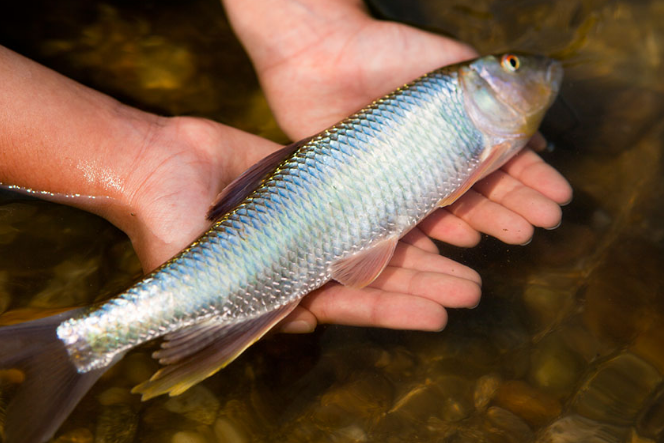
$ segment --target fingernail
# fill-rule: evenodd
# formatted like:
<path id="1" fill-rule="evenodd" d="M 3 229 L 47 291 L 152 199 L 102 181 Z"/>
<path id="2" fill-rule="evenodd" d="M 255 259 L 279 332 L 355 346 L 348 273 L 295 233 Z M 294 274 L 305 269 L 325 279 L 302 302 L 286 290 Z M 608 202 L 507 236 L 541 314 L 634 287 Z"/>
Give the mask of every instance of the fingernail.
<path id="1" fill-rule="evenodd" d="M 544 229 L 548 230 L 554 230 L 561 226 L 562 220 L 560 220 L 555 226 L 546 228 Z"/>
<path id="2" fill-rule="evenodd" d="M 560 204 L 560 206 L 566 206 L 570 204 L 573 200 L 573 196 L 572 196 L 565 202 Z"/>
<path id="3" fill-rule="evenodd" d="M 301 320 L 296 321 L 287 323 L 281 327 L 280 332 L 286 333 L 299 334 L 310 333 L 315 330 L 315 326 L 305 321 Z"/>
<path id="4" fill-rule="evenodd" d="M 532 237 L 530 238 L 525 242 L 520 245 L 521 246 L 525 246 L 529 245 L 532 241 Z"/>

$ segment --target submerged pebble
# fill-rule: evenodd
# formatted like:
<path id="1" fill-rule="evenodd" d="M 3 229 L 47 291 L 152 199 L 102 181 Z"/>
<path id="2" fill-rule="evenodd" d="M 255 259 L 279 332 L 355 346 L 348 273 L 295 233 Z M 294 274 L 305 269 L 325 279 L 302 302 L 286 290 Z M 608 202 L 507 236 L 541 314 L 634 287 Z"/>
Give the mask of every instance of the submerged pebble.
<path id="1" fill-rule="evenodd" d="M 179 395 L 168 399 L 164 405 L 167 410 L 174 413 L 182 415 L 189 419 L 203 424 L 210 425 L 215 421 L 221 404 L 215 395 L 202 385 L 196 385 Z"/>
<path id="2" fill-rule="evenodd" d="M 632 423 L 641 409 L 644 402 L 662 380 L 661 375 L 653 366 L 631 353 L 624 352 L 598 366 L 594 372 L 588 375 L 586 379 L 582 384 L 572 403 L 572 409 L 580 415 L 593 420 L 621 425 L 628 425 Z"/>
<path id="3" fill-rule="evenodd" d="M 523 293 L 523 301 L 530 315 L 529 321 L 531 328 L 537 332 L 547 330 L 559 323 L 567 316 L 574 305 L 574 295 L 572 291 L 569 287 L 563 288 L 540 281 L 528 284 Z"/>
<path id="4" fill-rule="evenodd" d="M 10 273 L 7 271 L 0 271 L 0 315 L 7 310 L 11 304 L 12 300 L 11 291 L 6 287 L 8 283 Z"/>
<path id="5" fill-rule="evenodd" d="M 394 405 L 388 412 L 390 418 L 401 418 L 409 422 L 418 421 L 425 421 L 432 416 L 437 416 L 443 395 L 443 393 L 435 386 L 427 384 L 413 386 L 413 387 L 396 400 Z"/>
<path id="6" fill-rule="evenodd" d="M 11 203 L 0 205 L 0 223 L 4 225 L 7 224 L 18 224 L 29 221 L 37 212 L 37 209 L 34 205 L 18 202 Z"/>
<path id="7" fill-rule="evenodd" d="M 628 432 L 628 428 L 600 422 L 576 415 L 569 415 L 557 420 L 541 432 L 535 443 L 623 443 Z"/>
<path id="8" fill-rule="evenodd" d="M 528 423 L 536 427 L 543 425 L 558 416 L 561 412 L 562 408 L 560 402 L 553 396 L 532 386 L 525 382 L 516 380 L 503 383 L 498 389 L 494 401 L 495 404 L 511 412 L 520 417 Z"/>
<path id="9" fill-rule="evenodd" d="M 202 435 L 196 432 L 190 431 L 182 431 L 174 434 L 171 439 L 171 443 L 209 443 L 209 441 Z"/>
<path id="10" fill-rule="evenodd" d="M 351 425 L 337 430 L 330 436 L 330 440 L 339 442 L 350 443 L 360 443 L 368 441 L 368 437 L 366 431 L 361 426 L 357 425 Z"/>
<path id="11" fill-rule="evenodd" d="M 374 421 L 387 412 L 393 400 L 394 392 L 391 384 L 386 378 L 374 373 L 357 374 L 355 379 L 347 383 L 338 384 L 330 388 L 321 396 L 319 404 L 312 410 L 311 419 L 326 429 L 339 429 L 358 423 L 363 423 Z"/>
<path id="12" fill-rule="evenodd" d="M 493 398 L 502 381 L 500 376 L 496 374 L 489 374 L 481 377 L 477 380 L 473 396 L 474 398 L 474 406 L 479 411 L 484 411 Z"/>
<path id="13" fill-rule="evenodd" d="M 581 358 L 567 346 L 563 337 L 557 333 L 552 333 L 543 338 L 531 351 L 531 365 L 529 378 L 535 386 L 562 397 L 572 392 L 578 379 L 581 375 L 583 367 Z"/>
<path id="14" fill-rule="evenodd" d="M 53 274 L 46 286 L 39 292 L 34 295 L 30 303 L 31 307 L 39 308 L 68 307 L 85 305 L 89 296 L 91 286 L 97 286 L 97 276 L 99 269 L 99 257 L 86 258 L 82 256 L 80 257 L 74 257 L 69 260 L 56 265 L 53 269 Z"/>
<path id="15" fill-rule="evenodd" d="M 468 379 L 454 375 L 444 375 L 433 378 L 433 382 L 441 392 L 442 398 L 438 415 L 443 420 L 449 422 L 455 422 L 460 421 L 468 417 L 475 410 L 473 383 Z"/>
<path id="16" fill-rule="evenodd" d="M 97 419 L 94 443 L 130 443 L 134 441 L 138 427 L 139 418 L 135 410 L 130 406 L 126 404 L 116 404 L 112 405 L 107 405 L 102 407 Z"/>
<path id="17" fill-rule="evenodd" d="M 600 340 L 587 329 L 582 323 L 580 316 L 575 316 L 566 320 L 566 324 L 555 332 L 564 341 L 564 346 L 582 360 L 580 363 L 585 367 L 598 360 L 610 356 L 615 350 L 613 344 Z"/>
<path id="18" fill-rule="evenodd" d="M 231 420 L 225 417 L 220 417 L 215 422 L 213 426 L 213 431 L 218 443 L 246 443 L 250 442 L 243 429 Z"/>
<path id="19" fill-rule="evenodd" d="M 487 421 L 486 427 L 490 441 L 498 441 L 506 443 L 521 443 L 531 441 L 534 435 L 530 427 L 520 418 L 507 410 L 497 407 L 490 407 L 486 413 Z"/>
<path id="20" fill-rule="evenodd" d="M 262 436 L 269 432 L 264 423 L 265 417 L 253 407 L 252 403 L 244 399 L 233 399 L 226 402 L 221 408 L 219 414 L 212 427 L 217 439 L 220 443 L 228 441 L 230 443 L 260 441 Z"/>
<path id="21" fill-rule="evenodd" d="M 641 436 L 654 439 L 659 437 L 664 439 L 664 386 L 660 386 L 659 391 L 651 398 L 647 402 L 642 409 L 636 422 L 636 428 Z"/>
<path id="22" fill-rule="evenodd" d="M 120 363 L 118 368 L 131 386 L 137 385 L 149 379 L 159 368 L 159 364 L 146 352 L 132 352 L 125 357 Z"/>
<path id="23" fill-rule="evenodd" d="M 100 404 L 106 406 L 122 404 L 128 404 L 133 402 L 137 400 L 137 396 L 131 394 L 130 389 L 126 388 L 116 387 L 111 387 L 98 395 L 97 399 Z"/>
<path id="24" fill-rule="evenodd" d="M 630 431 L 630 434 L 626 440 L 626 443 L 659 443 L 652 439 L 644 437 L 638 434 L 638 433 L 633 427 Z"/>
<path id="25" fill-rule="evenodd" d="M 654 366 L 661 374 L 664 374 L 664 343 L 664 328 L 661 327 L 662 321 L 655 321 L 652 327 L 640 334 L 635 340 L 630 349 L 629 350 Z"/>
<path id="26" fill-rule="evenodd" d="M 70 431 L 66 432 L 54 440 L 54 443 L 94 443 L 94 437 L 92 433 L 89 429 L 85 428 L 80 428 Z"/>

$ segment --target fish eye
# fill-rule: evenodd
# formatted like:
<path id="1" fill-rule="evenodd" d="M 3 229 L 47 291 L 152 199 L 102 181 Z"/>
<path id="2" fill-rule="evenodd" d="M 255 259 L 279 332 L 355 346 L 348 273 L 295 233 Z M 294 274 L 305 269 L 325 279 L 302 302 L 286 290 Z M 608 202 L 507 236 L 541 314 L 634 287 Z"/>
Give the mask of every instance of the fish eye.
<path id="1" fill-rule="evenodd" d="M 510 72 L 516 72 L 519 68 L 521 63 L 519 59 L 516 55 L 510 54 L 504 54 L 501 61 L 501 66 L 506 70 Z"/>

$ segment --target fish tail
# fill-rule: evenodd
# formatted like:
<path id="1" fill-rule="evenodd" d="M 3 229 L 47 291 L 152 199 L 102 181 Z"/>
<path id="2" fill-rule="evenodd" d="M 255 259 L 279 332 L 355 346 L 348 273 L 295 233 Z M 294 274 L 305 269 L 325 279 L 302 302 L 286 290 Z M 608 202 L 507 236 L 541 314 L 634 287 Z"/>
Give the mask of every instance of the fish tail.
<path id="1" fill-rule="evenodd" d="M 57 337 L 56 328 L 65 320 L 79 313 L 79 309 L 45 318 L 0 328 L 0 369 L 18 369 L 22 374 L 20 383 L 12 390 L 15 394 L 10 398 L 5 417 L 5 443 L 36 443 L 48 440 L 55 432 L 85 394 L 104 372 L 106 367 L 84 373 L 79 373 L 71 360 L 63 342 Z"/>

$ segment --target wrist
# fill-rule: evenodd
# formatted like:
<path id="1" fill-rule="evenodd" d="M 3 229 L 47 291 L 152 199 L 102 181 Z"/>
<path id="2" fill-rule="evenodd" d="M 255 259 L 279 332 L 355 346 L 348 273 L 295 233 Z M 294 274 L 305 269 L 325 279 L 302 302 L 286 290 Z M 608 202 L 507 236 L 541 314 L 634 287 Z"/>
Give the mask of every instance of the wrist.
<path id="1" fill-rule="evenodd" d="M 89 159 L 84 157 L 75 160 L 83 165 L 94 162 L 95 171 L 88 174 L 91 180 L 87 188 L 93 192 L 94 199 L 87 200 L 83 199 L 80 204 L 75 204 L 80 208 L 97 214 L 108 220 L 132 238 L 136 235 L 136 225 L 140 217 L 138 195 L 142 183 L 147 180 L 149 168 L 154 169 L 160 160 L 160 153 L 153 141 L 161 137 L 162 128 L 168 124 L 169 118 L 155 115 L 115 102 L 114 106 L 107 108 L 107 120 L 106 137 L 99 141 L 98 148 L 94 150 L 94 158 Z"/>
<path id="2" fill-rule="evenodd" d="M 132 144 L 123 147 L 132 159 L 131 167 L 124 176 L 124 185 L 120 194 L 100 214 L 128 235 L 145 270 L 151 270 L 176 253 L 200 235 L 210 225 L 205 216 L 208 208 L 224 184 L 216 182 L 223 159 L 218 155 L 221 126 L 209 120 L 187 117 L 157 117 L 148 115 L 147 119 L 139 115 L 137 121 L 134 114 L 129 114 L 127 123 L 137 132 L 131 136 Z"/>

